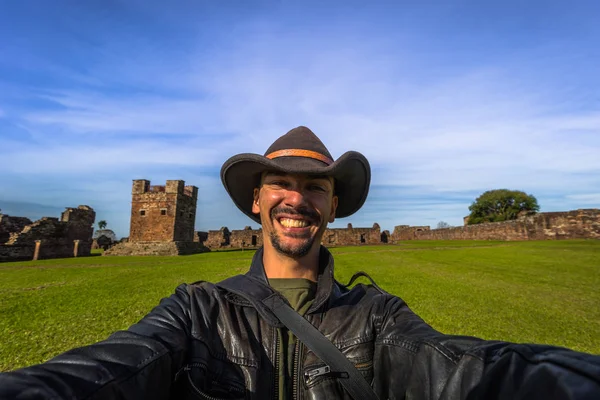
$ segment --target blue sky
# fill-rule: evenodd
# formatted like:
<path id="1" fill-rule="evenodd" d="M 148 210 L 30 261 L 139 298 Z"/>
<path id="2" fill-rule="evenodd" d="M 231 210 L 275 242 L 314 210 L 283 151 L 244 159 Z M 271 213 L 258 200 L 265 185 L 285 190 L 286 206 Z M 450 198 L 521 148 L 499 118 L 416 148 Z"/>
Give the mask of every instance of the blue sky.
<path id="1" fill-rule="evenodd" d="M 154 185 L 179 178 L 200 188 L 196 230 L 240 229 L 253 223 L 233 206 L 217 175 L 224 160 L 239 152 L 262 153 L 278 137 L 297 125 L 309 126 L 337 157 L 347 150 L 359 150 L 370 160 L 373 172 L 371 192 L 364 207 L 354 216 L 336 221 L 332 226 L 370 226 L 376 221 L 386 230 L 400 224 L 435 226 L 439 220 L 460 226 L 471 202 L 486 189 L 503 188 L 523 190 L 536 196 L 543 212 L 600 207 L 600 24 L 600 3 L 536 1 L 379 2 L 253 1 L 2 1 L 0 17 L 0 209 L 7 214 L 31 217 L 58 216 L 65 207 L 89 204 L 118 236 L 128 236 L 132 179 L 150 179 Z"/>

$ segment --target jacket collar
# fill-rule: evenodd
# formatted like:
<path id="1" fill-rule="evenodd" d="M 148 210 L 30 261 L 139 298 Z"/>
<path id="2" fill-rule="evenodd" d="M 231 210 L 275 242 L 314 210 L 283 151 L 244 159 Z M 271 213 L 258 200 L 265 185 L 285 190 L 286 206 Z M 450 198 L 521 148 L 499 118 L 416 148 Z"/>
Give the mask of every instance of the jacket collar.
<path id="1" fill-rule="evenodd" d="M 315 311 L 325 304 L 331 295 L 334 288 L 334 260 L 332 255 L 324 246 L 320 246 L 319 263 L 319 269 L 317 283 L 317 291 L 313 303 L 308 312 L 309 313 Z M 253 257 L 250 269 L 246 275 L 260 281 L 266 285 L 269 285 L 267 277 L 264 269 L 263 258 L 264 247 L 260 247 Z"/>

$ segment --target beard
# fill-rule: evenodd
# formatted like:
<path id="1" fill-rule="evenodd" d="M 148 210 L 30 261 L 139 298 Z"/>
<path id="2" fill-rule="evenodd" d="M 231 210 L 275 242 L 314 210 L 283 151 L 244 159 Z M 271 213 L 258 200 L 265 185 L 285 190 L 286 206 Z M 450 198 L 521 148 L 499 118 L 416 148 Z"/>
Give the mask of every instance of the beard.
<path id="1" fill-rule="evenodd" d="M 279 252 L 292 258 L 300 258 L 306 256 L 309 252 L 313 245 L 315 237 L 310 237 L 305 240 L 301 243 L 297 245 L 284 245 L 280 240 L 279 236 L 273 230 L 270 234 L 271 243 L 274 249 Z"/>
<path id="2" fill-rule="evenodd" d="M 281 238 L 274 230 L 270 232 L 270 240 L 274 249 L 280 253 L 296 259 L 306 256 L 310 251 L 317 237 L 321 237 L 322 232 L 325 227 L 321 227 L 315 236 L 295 235 L 289 234 L 285 236 L 301 239 L 305 238 L 306 239 L 297 244 L 293 245 L 282 243 Z M 319 214 L 312 210 L 304 208 L 299 209 L 295 209 L 288 207 L 279 207 L 272 210 L 270 214 L 272 219 L 276 219 L 278 213 L 284 213 L 301 215 L 313 221 L 317 221 L 320 219 Z"/>

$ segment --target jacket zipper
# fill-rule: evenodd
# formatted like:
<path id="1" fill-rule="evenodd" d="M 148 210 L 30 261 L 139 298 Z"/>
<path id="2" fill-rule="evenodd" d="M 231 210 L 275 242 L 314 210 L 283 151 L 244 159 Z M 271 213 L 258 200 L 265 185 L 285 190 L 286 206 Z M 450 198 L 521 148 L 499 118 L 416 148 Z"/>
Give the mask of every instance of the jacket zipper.
<path id="1" fill-rule="evenodd" d="M 331 372 L 331 370 L 329 366 L 325 365 L 325 366 L 313 369 L 305 372 L 305 376 L 310 379 L 311 378 L 315 378 L 319 376 L 325 375 Z"/>
<path id="2" fill-rule="evenodd" d="M 190 371 L 193 368 L 206 368 L 206 366 L 204 364 L 195 362 L 197 363 L 191 363 L 186 365 L 177 372 L 175 377 L 175 381 L 177 381 L 182 372 Z"/>
<path id="3" fill-rule="evenodd" d="M 206 364 L 197 362 L 195 362 L 193 363 L 187 364 L 184 368 L 185 371 L 188 371 L 192 369 L 193 368 L 202 368 L 206 369 Z"/>
<path id="4" fill-rule="evenodd" d="M 328 374 L 332 372 L 331 369 L 328 365 L 324 365 L 326 366 L 319 367 L 305 372 L 305 377 L 308 379 L 314 378 Z M 360 370 L 372 366 L 373 361 L 367 361 L 369 362 L 359 363 L 354 365 L 356 369 Z"/>
<path id="5" fill-rule="evenodd" d="M 279 332 L 279 328 L 273 328 L 274 332 L 275 346 L 275 368 L 274 381 L 275 379 L 274 386 L 274 392 L 273 399 L 279 399 L 279 381 L 280 357 L 280 353 Z"/>
<path id="6" fill-rule="evenodd" d="M 192 387 L 196 392 L 196 394 L 200 397 L 205 400 L 223 400 L 223 398 L 219 398 L 211 396 L 198 389 L 194 384 L 190 375 L 188 375 L 188 380 Z"/>
<path id="7" fill-rule="evenodd" d="M 294 358 L 294 368 L 292 380 L 293 382 L 293 399 L 298 399 L 297 393 L 298 391 L 298 386 L 300 378 L 300 373 L 299 375 L 300 367 L 300 359 L 299 361 L 300 349 L 302 343 L 296 338 Z"/>

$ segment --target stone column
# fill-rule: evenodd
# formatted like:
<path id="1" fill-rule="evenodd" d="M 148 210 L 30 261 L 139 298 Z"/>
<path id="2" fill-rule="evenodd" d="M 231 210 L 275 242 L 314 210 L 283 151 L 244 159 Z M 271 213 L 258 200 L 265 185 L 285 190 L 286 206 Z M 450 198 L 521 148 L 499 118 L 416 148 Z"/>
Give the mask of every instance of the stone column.
<path id="1" fill-rule="evenodd" d="M 74 257 L 78 257 L 78 249 L 80 240 L 74 240 L 74 248 L 73 255 Z"/>
<path id="2" fill-rule="evenodd" d="M 41 240 L 35 240 L 35 247 L 34 251 L 33 258 L 34 261 L 39 259 L 39 255 L 41 244 Z"/>

